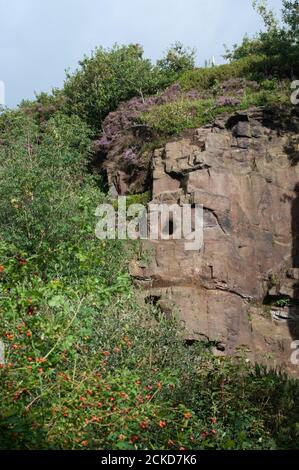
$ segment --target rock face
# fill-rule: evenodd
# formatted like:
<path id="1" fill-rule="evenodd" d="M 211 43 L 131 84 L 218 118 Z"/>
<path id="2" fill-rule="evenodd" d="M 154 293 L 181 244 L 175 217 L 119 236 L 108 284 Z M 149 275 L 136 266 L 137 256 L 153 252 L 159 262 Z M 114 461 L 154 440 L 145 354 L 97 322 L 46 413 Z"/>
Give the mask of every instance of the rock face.
<path id="1" fill-rule="evenodd" d="M 157 137 L 153 131 L 147 126 L 138 123 L 138 118 L 140 114 L 147 111 L 154 106 L 173 102 L 179 99 L 186 99 L 197 100 L 200 96 L 196 90 L 184 92 L 178 84 L 174 84 L 159 95 L 144 98 L 140 97 L 135 97 L 130 100 L 119 105 L 116 111 L 109 113 L 102 125 L 102 133 L 100 138 L 94 142 L 95 167 L 101 166 L 107 177 L 107 181 L 111 194 L 124 194 L 130 192 L 136 193 L 144 191 L 148 184 L 150 165 L 150 155 L 146 152 L 142 153 L 141 149 L 144 144 L 152 142 Z"/>
<path id="2" fill-rule="evenodd" d="M 244 347 L 251 359 L 298 374 L 299 367 L 291 364 L 291 342 L 299 339 L 299 311 L 296 305 L 299 294 L 299 166 L 291 165 L 298 152 L 298 117 L 294 115 L 290 119 L 279 113 L 274 115 L 264 109 L 253 108 L 247 112 L 238 112 L 223 117 L 211 125 L 189 132 L 154 152 L 152 162 L 152 196 L 154 202 L 202 204 L 204 209 L 204 241 L 200 251 L 185 251 L 184 240 L 154 241 L 146 242 L 152 253 L 152 259 L 148 266 L 136 265 L 131 269 L 137 284 L 145 288 L 145 296 L 154 301 L 166 315 L 176 315 L 186 328 L 186 339 L 192 341 L 204 338 L 215 345 L 215 354 L 235 354 Z M 271 304 L 280 298 L 292 301 L 292 307 L 271 308 Z"/>

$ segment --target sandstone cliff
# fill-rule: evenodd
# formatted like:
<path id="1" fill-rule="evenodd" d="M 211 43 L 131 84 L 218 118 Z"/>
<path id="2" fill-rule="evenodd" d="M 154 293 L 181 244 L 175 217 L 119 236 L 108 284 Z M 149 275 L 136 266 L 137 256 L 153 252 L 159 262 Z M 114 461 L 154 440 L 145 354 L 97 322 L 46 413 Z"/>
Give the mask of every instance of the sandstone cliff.
<path id="1" fill-rule="evenodd" d="M 201 128 L 187 131 L 179 137 L 169 138 L 166 144 L 141 156 L 129 154 L 130 165 L 121 164 L 126 146 L 139 139 L 150 141 L 153 137 L 150 129 L 128 126 L 126 133 L 117 132 L 118 137 L 112 146 L 110 141 L 100 143 L 109 146 L 109 151 L 100 153 L 102 167 L 108 172 L 108 183 L 113 194 L 125 194 L 136 189 L 136 181 L 142 190 L 150 188 L 153 202 L 200 204 L 204 205 L 204 244 L 200 251 L 185 251 L 183 241 L 178 240 L 145 242 L 152 254 L 150 262 L 131 265 L 131 273 L 146 299 L 154 301 L 166 315 L 176 315 L 184 325 L 188 342 L 202 339 L 211 343 L 216 354 L 235 354 L 242 350 L 253 360 L 297 374 L 298 367 L 291 364 L 291 342 L 299 338 L 299 197 L 298 135 L 299 122 L 297 109 L 280 109 L 253 108 L 224 114 L 214 122 Z M 119 113 L 114 114 L 108 120 L 119 119 Z"/>

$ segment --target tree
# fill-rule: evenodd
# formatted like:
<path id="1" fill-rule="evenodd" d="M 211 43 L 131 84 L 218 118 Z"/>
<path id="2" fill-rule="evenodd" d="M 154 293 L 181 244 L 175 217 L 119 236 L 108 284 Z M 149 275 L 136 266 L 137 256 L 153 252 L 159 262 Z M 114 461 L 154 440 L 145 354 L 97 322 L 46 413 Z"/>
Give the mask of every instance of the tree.
<path id="1" fill-rule="evenodd" d="M 180 42 L 175 42 L 166 52 L 166 56 L 157 62 L 157 66 L 166 73 L 171 74 L 179 74 L 188 70 L 192 70 L 195 66 L 195 60 L 196 50 L 194 49 L 187 48 Z"/>
<path id="2" fill-rule="evenodd" d="M 238 60 L 245 57 L 254 56 L 264 57 L 264 61 L 261 69 L 263 74 L 267 76 L 272 76 L 292 78 L 299 75 L 299 46 L 298 39 L 299 17 L 299 0 L 282 0 L 282 23 L 279 23 L 273 11 L 268 8 L 267 0 L 253 0 L 253 6 L 261 16 L 265 24 L 266 30 L 261 32 L 253 38 L 249 38 L 246 34 L 241 45 L 235 45 L 232 51 L 227 50 L 225 57 L 230 60 Z"/>
<path id="3" fill-rule="evenodd" d="M 85 57 L 79 64 L 78 70 L 73 74 L 68 73 L 64 86 L 64 91 L 66 98 L 66 107 L 69 112 L 77 115 L 83 119 L 97 131 L 101 128 L 101 122 L 109 112 L 115 110 L 118 105 L 121 101 L 125 101 L 137 95 L 142 97 L 147 94 L 155 93 L 161 86 L 159 73 L 153 65 L 150 60 L 143 57 L 143 48 L 137 44 L 133 44 L 126 46 L 120 46 L 116 45 L 111 49 L 98 48 L 93 52 L 91 57 Z"/>
<path id="4" fill-rule="evenodd" d="M 293 37 L 294 43 L 295 41 L 298 45 L 299 28 L 299 0 L 283 0 L 283 20 L 284 22 L 287 27 L 289 34 Z"/>
<path id="5" fill-rule="evenodd" d="M 254 9 L 259 13 L 263 20 L 268 32 L 271 31 L 276 30 L 278 27 L 278 21 L 274 12 L 274 11 L 269 8 L 267 0 L 253 0 L 252 4 L 253 4 Z"/>

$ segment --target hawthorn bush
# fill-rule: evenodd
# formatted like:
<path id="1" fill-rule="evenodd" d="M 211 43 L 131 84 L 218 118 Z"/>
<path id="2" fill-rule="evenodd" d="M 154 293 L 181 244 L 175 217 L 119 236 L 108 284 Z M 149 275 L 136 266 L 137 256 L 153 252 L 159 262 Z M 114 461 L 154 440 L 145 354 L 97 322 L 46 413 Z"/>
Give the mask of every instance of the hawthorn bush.
<path id="1" fill-rule="evenodd" d="M 143 98 L 148 95 L 157 93 L 178 80 L 183 73 L 195 68 L 195 50 L 184 47 L 180 42 L 176 42 L 172 47 L 167 50 L 165 56 L 154 64 L 149 60 L 143 57 L 143 48 L 139 45 L 133 44 L 126 46 L 115 45 L 112 49 L 97 48 L 90 57 L 86 57 L 79 63 L 79 67 L 74 74 L 68 72 L 63 90 L 64 101 L 56 89 L 54 96 L 54 102 L 63 103 L 62 107 L 69 113 L 76 114 L 89 124 L 95 132 L 99 131 L 103 120 L 109 112 L 114 111 L 120 102 L 128 100 L 136 96 Z"/>
<path id="2" fill-rule="evenodd" d="M 157 61 L 157 67 L 166 78 L 167 76 L 166 83 L 173 83 L 179 78 L 181 74 L 187 71 L 195 69 L 195 62 L 196 50 L 194 49 L 187 48 L 180 42 L 175 42 L 166 52 L 165 57 Z"/>

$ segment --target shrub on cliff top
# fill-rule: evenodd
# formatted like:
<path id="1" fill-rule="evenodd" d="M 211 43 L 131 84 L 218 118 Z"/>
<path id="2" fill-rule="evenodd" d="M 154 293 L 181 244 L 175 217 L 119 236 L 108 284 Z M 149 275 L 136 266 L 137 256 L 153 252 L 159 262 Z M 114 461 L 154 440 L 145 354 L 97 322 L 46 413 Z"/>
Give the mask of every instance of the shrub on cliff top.
<path id="1" fill-rule="evenodd" d="M 253 5 L 262 18 L 265 26 L 265 30 L 258 33 L 255 37 L 251 38 L 245 35 L 241 44 L 235 45 L 231 51 L 227 50 L 225 57 L 230 60 L 238 60 L 258 55 L 264 57 L 265 67 L 265 76 L 269 77 L 296 78 L 299 73 L 299 44 L 298 40 L 299 32 L 299 0 L 282 0 L 282 22 L 279 22 L 274 13 L 268 6 L 266 0 L 254 0 Z"/>
<path id="2" fill-rule="evenodd" d="M 262 82 L 260 89 L 243 88 L 237 98 L 225 96 L 207 99 L 195 100 L 184 98 L 178 99 L 177 101 L 153 106 L 139 117 L 140 122 L 151 127 L 161 135 L 166 135 L 178 134 L 187 129 L 200 127 L 205 124 L 210 123 L 218 116 L 226 112 L 232 111 L 235 109 L 247 109 L 251 106 L 269 106 L 287 103 L 289 105 L 289 88 L 288 84 L 268 81 L 269 82 Z"/>
<path id="3" fill-rule="evenodd" d="M 194 68 L 194 61 L 195 51 L 184 47 L 181 43 L 177 42 L 167 51 L 165 56 L 154 65 L 150 60 L 143 57 L 143 48 L 139 45 L 115 46 L 111 49 L 97 48 L 91 57 L 85 57 L 79 64 L 79 69 L 73 74 L 68 73 L 64 87 L 64 91 L 66 98 L 66 108 L 68 112 L 77 114 L 96 130 L 100 129 L 102 121 L 110 111 L 114 111 L 120 102 L 128 100 L 136 96 L 143 98 L 147 95 L 154 94 L 158 91 L 164 90 L 167 86 L 176 81 L 183 72 Z"/>
<path id="4" fill-rule="evenodd" d="M 161 73 L 154 67 L 149 59 L 143 58 L 143 49 L 138 45 L 119 46 L 115 45 L 112 49 L 97 48 L 90 58 L 86 57 L 80 62 L 80 66 L 74 75 L 69 73 L 65 82 L 64 88 L 64 92 L 66 96 L 66 106 L 69 112 L 77 114 L 97 130 L 100 130 L 101 122 L 108 113 L 114 110 L 121 101 L 125 101 L 135 96 L 143 97 L 144 95 L 154 93 L 164 85 L 161 80 Z"/>
<path id="5" fill-rule="evenodd" d="M 209 68 L 199 68 L 189 71 L 187 71 L 180 77 L 179 82 L 184 89 L 188 90 L 192 89 L 201 90 L 207 90 L 212 88 L 223 81 L 233 78 L 246 78 L 250 80 L 261 80 L 268 76 L 271 76 L 271 71 L 272 63 L 270 63 L 266 56 L 260 55 L 251 55 L 253 56 L 243 58 L 239 60 L 233 60 L 231 63 Z"/>
<path id="6" fill-rule="evenodd" d="M 165 57 L 157 61 L 157 67 L 167 76 L 168 76 L 170 81 L 175 81 L 183 72 L 194 69 L 195 65 L 195 58 L 196 50 L 194 49 L 187 48 L 180 42 L 175 42 L 166 52 Z"/>

